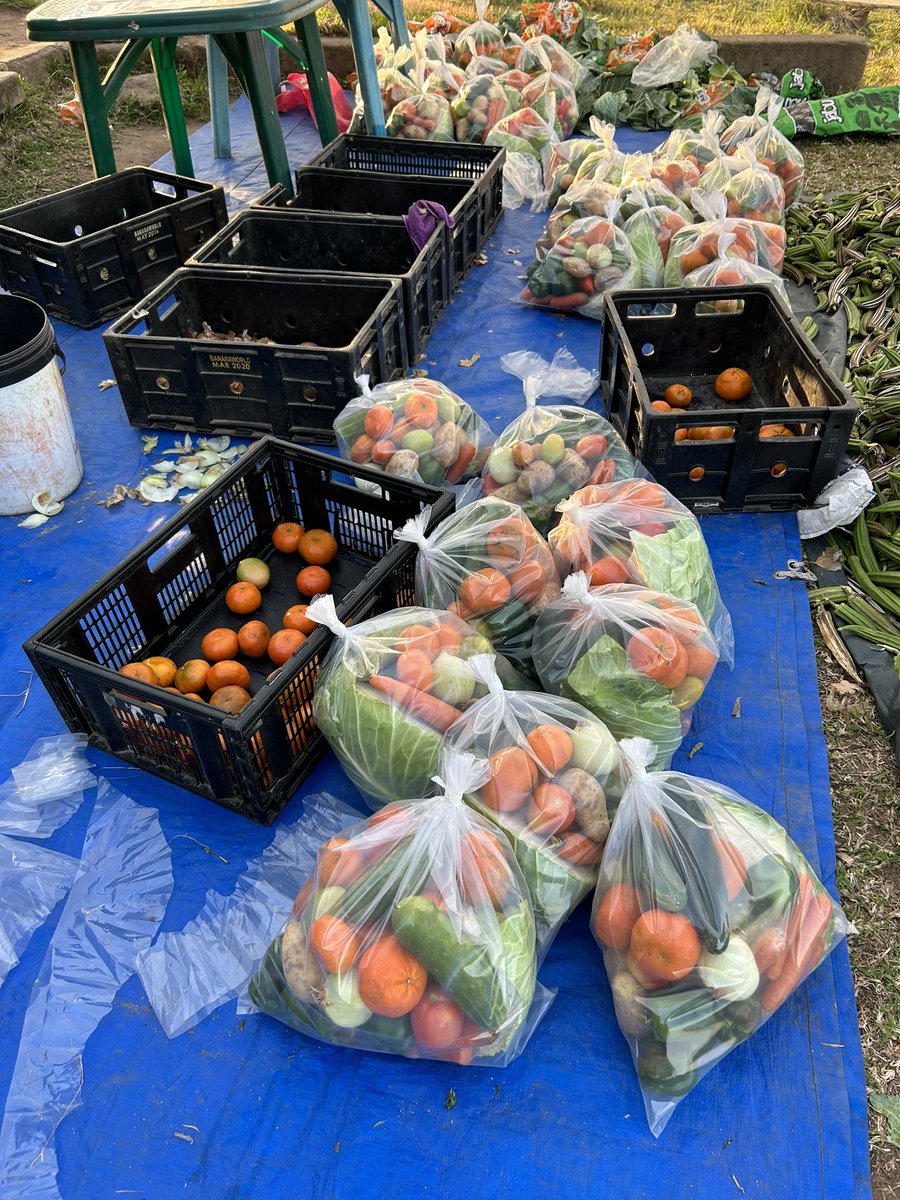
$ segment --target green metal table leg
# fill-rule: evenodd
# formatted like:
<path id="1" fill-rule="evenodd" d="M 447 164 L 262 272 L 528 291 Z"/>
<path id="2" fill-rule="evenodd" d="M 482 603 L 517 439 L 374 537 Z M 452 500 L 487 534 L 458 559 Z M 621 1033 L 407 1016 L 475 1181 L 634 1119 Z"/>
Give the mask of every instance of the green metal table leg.
<path id="1" fill-rule="evenodd" d="M 96 177 L 116 173 L 116 166 L 111 134 L 108 122 L 108 112 L 103 92 L 95 45 L 89 41 L 75 41 L 69 46 L 77 90 L 81 105 L 89 148 Z"/>
<path id="2" fill-rule="evenodd" d="M 103 78 L 103 92 L 107 110 L 111 110 L 120 92 L 122 86 L 136 64 L 150 43 L 150 39 L 142 38 L 137 38 L 126 41 Z"/>
<path id="3" fill-rule="evenodd" d="M 337 138 L 339 134 L 319 28 L 315 12 L 302 18 L 294 24 L 298 39 L 302 41 L 306 54 L 306 73 L 321 141 L 324 146 Z"/>
<path id="4" fill-rule="evenodd" d="M 215 159 L 232 158 L 231 146 L 227 64 L 227 60 L 213 37 L 207 34 L 206 40 L 208 83 L 211 119 L 212 138 Z"/>
<path id="5" fill-rule="evenodd" d="M 263 48 L 261 30 L 233 34 L 236 51 L 241 61 L 241 71 L 248 99 L 251 105 L 269 182 L 283 184 L 290 195 L 294 194 L 293 182 L 278 115 L 265 52 Z"/>
<path id="6" fill-rule="evenodd" d="M 194 172 L 184 112 L 175 63 L 176 36 L 151 40 L 151 55 L 163 109 L 164 119 L 173 156 L 176 172 L 182 175 L 193 176 Z"/>

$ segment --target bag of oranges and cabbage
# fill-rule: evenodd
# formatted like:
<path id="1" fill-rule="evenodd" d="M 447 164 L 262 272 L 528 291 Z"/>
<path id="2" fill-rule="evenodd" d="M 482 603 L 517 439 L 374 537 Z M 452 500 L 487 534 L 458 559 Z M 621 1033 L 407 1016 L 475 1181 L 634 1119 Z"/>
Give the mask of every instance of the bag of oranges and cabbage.
<path id="1" fill-rule="evenodd" d="M 589 575 L 580 571 L 565 579 L 561 597 L 543 609 L 534 631 L 532 651 L 534 663 L 544 689 L 581 703 L 607 724 L 614 737 L 645 736 L 654 744 L 654 766 L 666 767 L 690 728 L 692 710 L 702 695 L 720 657 L 717 643 L 697 608 L 683 600 L 633 584 L 610 584 L 591 588 Z"/>
<path id="2" fill-rule="evenodd" d="M 790 303 L 783 280 L 773 272 L 749 261 L 741 255 L 735 256 L 732 252 L 737 243 L 737 232 L 727 232 L 718 234 L 716 257 L 705 265 L 689 272 L 683 279 L 683 286 L 701 288 L 755 284 L 766 284 L 775 291 L 789 309 Z M 705 302 L 698 306 L 699 313 L 739 311 L 737 307 L 741 302 L 736 299 Z"/>
<path id="3" fill-rule="evenodd" d="M 471 706 L 447 732 L 445 744 L 450 751 L 465 751 L 490 764 L 490 778 L 466 797 L 470 804 L 505 831 L 527 885 L 535 917 L 539 946 L 545 946 L 563 922 L 595 884 L 601 855 L 622 786 L 617 744 L 605 725 L 579 704 L 535 691 L 506 691 L 489 656 L 477 655 L 467 663 L 478 679 L 489 687 L 489 694 Z"/>
<path id="4" fill-rule="evenodd" d="M 451 105 L 456 141 L 483 144 L 494 125 L 509 112 L 509 104 L 505 90 L 495 78 L 489 75 L 478 75 L 466 81 Z"/>
<path id="5" fill-rule="evenodd" d="M 607 216 L 589 217 L 573 222 L 541 257 L 535 257 L 526 269 L 526 284 L 518 297 L 526 304 L 550 308 L 555 311 L 575 312 L 596 320 L 602 320 L 605 313 L 604 292 L 640 286 L 641 270 L 632 246 L 622 230 L 615 225 L 616 216 L 609 206 Z M 618 201 L 612 203 L 618 209 Z"/>
<path id="6" fill-rule="evenodd" d="M 804 157 L 798 147 L 777 128 L 775 123 L 783 105 L 782 98 L 773 96 L 765 109 L 763 125 L 746 140 L 745 144 L 753 153 L 762 165 L 780 179 L 784 190 L 784 205 L 786 209 L 796 202 L 801 192 L 805 173 Z"/>
<path id="7" fill-rule="evenodd" d="M 623 225 L 642 204 L 636 197 L 643 196 L 643 205 L 649 207 L 662 206 L 667 207 L 678 213 L 685 221 L 691 221 L 690 210 L 671 189 L 659 173 L 659 168 L 650 154 L 637 153 L 626 156 L 623 166 L 619 194 L 623 201 L 619 221 Z"/>
<path id="8" fill-rule="evenodd" d="M 533 675 L 531 660 L 531 641 L 534 623 L 542 608 L 560 593 L 560 582 L 549 547 L 518 504 L 491 496 L 473 502 L 441 522 L 429 535 L 426 531 L 431 512 L 427 508 L 394 533 L 397 538 L 415 544 L 418 550 L 415 575 L 417 601 L 425 607 L 447 610 L 468 622 L 476 633 L 488 639 L 495 650 L 527 674 Z"/>
<path id="9" fill-rule="evenodd" d="M 784 189 L 780 178 L 759 161 L 751 142 L 747 141 L 738 146 L 733 155 L 734 159 L 742 164 L 742 169 L 729 177 L 722 185 L 721 190 L 726 199 L 728 216 L 778 224 L 784 224 L 785 202 Z"/>
<path id="10" fill-rule="evenodd" d="M 727 256 L 763 267 L 776 274 L 781 274 L 786 242 L 785 227 L 780 224 L 727 216 L 727 200 L 721 191 L 698 190 L 693 197 L 694 209 L 702 219 L 699 223 L 686 226 L 674 234 L 670 243 L 665 275 L 665 287 L 681 287 L 686 275 L 719 259 L 719 241 L 722 234 L 734 234 L 734 240 L 727 248 Z"/>
<path id="11" fill-rule="evenodd" d="M 555 39 L 546 35 L 540 35 L 520 43 L 520 49 L 514 65 L 520 70 L 534 76 L 550 69 L 553 73 L 566 79 L 577 92 L 586 77 L 586 68 Z"/>
<path id="12" fill-rule="evenodd" d="M 307 617 L 335 633 L 335 641 L 319 669 L 313 700 L 313 719 L 351 780 L 373 808 L 385 803 L 413 799 L 429 792 L 431 776 L 437 771 L 444 733 L 474 700 L 487 693 L 466 669 L 466 659 L 477 653 L 492 653 L 491 643 L 454 613 L 413 607 L 401 608 L 346 627 L 337 617 L 331 595 L 316 597 L 307 609 Z M 528 685 L 506 659 L 497 662 L 497 673 L 512 690 Z"/>
<path id="13" fill-rule="evenodd" d="M 636 206 L 635 210 L 624 224 L 623 230 L 634 252 L 640 268 L 640 288 L 658 288 L 664 286 L 665 269 L 672 237 L 687 225 L 684 218 L 677 212 L 663 205 L 649 205 L 647 198 L 643 192 L 633 191 L 625 199 L 630 206 Z"/>
<path id="14" fill-rule="evenodd" d="M 476 19 L 456 36 L 454 50 L 457 64 L 466 69 L 474 58 L 489 58 L 504 62 L 511 56 L 506 36 L 499 27 L 486 19 L 488 0 L 475 0 Z M 519 46 L 515 45 L 515 53 L 506 66 L 513 67 Z M 520 43 L 517 37 L 514 42 Z"/>
<path id="15" fill-rule="evenodd" d="M 501 357 L 501 369 L 522 379 L 526 409 L 498 436 L 481 476 L 485 494 L 519 504 L 539 532 L 545 535 L 554 521 L 558 503 L 586 484 L 633 476 L 639 469 L 634 459 L 608 421 L 598 413 L 581 407 L 597 388 L 598 374 L 579 367 L 571 353 L 563 346 L 549 363 L 534 352 L 514 352 Z M 563 398 L 576 403 L 558 405 L 540 404 L 542 398 Z"/>
<path id="16" fill-rule="evenodd" d="M 534 254 L 537 259 L 542 259 L 552 248 L 554 244 L 576 222 L 589 217 L 608 217 L 610 204 L 619 198 L 618 188 L 610 182 L 586 178 L 572 185 L 557 202 L 535 247 Z M 618 213 L 619 206 L 616 202 L 613 212 Z"/>
<path id="17" fill-rule="evenodd" d="M 633 479 L 582 488 L 558 506 L 562 518 L 548 536 L 561 578 L 575 571 L 588 573 L 592 587 L 615 583 L 633 583 L 695 606 L 714 637 L 720 660 L 732 663 L 734 638 L 731 619 L 720 596 L 710 556 L 697 518 L 667 490 L 652 480 Z"/>
<path id="18" fill-rule="evenodd" d="M 370 387 L 367 375 L 355 379 L 363 394 L 349 402 L 333 422 L 340 454 L 354 462 L 383 469 L 386 474 L 417 480 L 436 486 L 453 486 L 480 475 L 494 437 L 486 423 L 465 401 L 444 384 L 432 379 L 406 379 Z"/>
<path id="19" fill-rule="evenodd" d="M 658 1137 L 680 1101 L 712 1067 L 769 1019 L 847 934 L 846 917 L 784 828 L 764 811 L 721 784 L 673 771 L 649 771 L 654 748 L 642 737 L 621 742 L 626 782 L 610 831 L 594 898 L 590 927 L 602 951 L 619 1025 L 634 1060 L 650 1130 Z"/>
<path id="20" fill-rule="evenodd" d="M 417 1058 L 431 1058 L 459 1063 L 504 1066 L 519 1054 L 553 997 L 536 982 L 537 960 L 534 919 L 527 890 L 504 834 L 465 804 L 462 795 L 484 783 L 490 767 L 468 755 L 447 755 L 426 799 L 389 807 L 347 828 L 320 848 L 313 873 L 296 896 L 290 917 L 269 948 L 249 987 L 250 1000 L 260 1009 L 300 1031 L 326 1043 Z"/>
<path id="21" fill-rule="evenodd" d="M 496 82 L 502 86 L 506 95 L 510 111 L 514 112 L 525 107 L 521 94 L 531 81 L 531 76 L 514 68 L 499 73 L 494 76 Z"/>
<path id="22" fill-rule="evenodd" d="M 699 129 L 679 128 L 672 129 L 668 136 L 652 153 L 654 160 L 670 161 L 685 160 L 691 162 L 701 169 L 716 157 L 719 150 L 719 136 L 725 124 L 724 116 L 715 112 L 705 112 L 702 117 Z"/>
<path id="23" fill-rule="evenodd" d="M 545 65 L 545 69 L 536 74 L 522 92 L 523 105 L 532 108 L 547 120 L 552 122 L 558 137 L 562 140 L 567 139 L 574 131 L 579 116 L 575 89 L 565 76 L 554 72 L 545 51 L 539 50 L 539 56 Z"/>

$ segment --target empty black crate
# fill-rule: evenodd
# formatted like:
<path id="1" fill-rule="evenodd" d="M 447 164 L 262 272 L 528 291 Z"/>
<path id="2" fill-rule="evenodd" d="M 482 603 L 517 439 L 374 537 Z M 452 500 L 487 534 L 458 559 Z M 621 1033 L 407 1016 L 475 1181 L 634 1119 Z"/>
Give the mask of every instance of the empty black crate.
<path id="1" fill-rule="evenodd" d="M 414 602 L 415 547 L 394 541 L 394 530 L 432 504 L 432 526 L 453 510 L 453 494 L 272 439 L 262 439 L 200 496 L 24 645 L 27 654 L 71 731 L 87 734 L 93 745 L 266 824 L 275 818 L 326 749 L 310 713 L 317 670 L 335 635 L 319 627 L 284 666 L 276 669 L 269 660 L 239 657 L 251 674 L 251 701 L 235 716 L 116 673 L 124 664 L 160 654 L 179 664 L 199 656 L 203 634 L 219 626 L 237 630 L 249 617 L 232 614 L 223 602 L 240 558 L 261 556 L 272 569 L 261 607 L 253 616 L 277 631 L 287 608 L 302 600 L 293 581 L 302 561 L 272 548 L 271 529 L 281 521 L 298 521 L 307 528 L 329 528 L 339 543 L 339 555 L 329 566 L 339 616 L 357 622 L 375 613 Z M 375 493 L 353 486 L 351 479 L 361 477 L 376 485 Z"/>
<path id="2" fill-rule="evenodd" d="M 694 510 L 716 512 L 788 510 L 808 506 L 838 471 L 857 412 L 856 405 L 775 292 L 765 285 L 695 289 L 658 289 L 607 293 L 602 327 L 600 364 L 601 386 L 611 420 L 632 451 L 660 483 Z M 713 390 L 717 376 L 731 366 L 745 370 L 754 386 L 743 400 L 724 400 Z M 650 403 L 662 399 L 669 384 L 685 384 L 694 392 L 690 407 L 671 412 L 653 410 Z M 700 437 L 698 431 L 718 430 L 717 438 Z"/>
<path id="3" fill-rule="evenodd" d="M 479 223 L 479 250 L 497 225 L 502 212 L 502 178 L 506 152 L 504 148 L 443 142 L 416 142 L 407 140 L 344 134 L 321 149 L 306 165 L 347 170 L 379 170 L 394 174 L 409 174 L 469 179 L 475 184 L 478 197 Z"/>
<path id="4" fill-rule="evenodd" d="M 6 290 L 33 298 L 53 316 L 88 329 L 119 313 L 167 277 L 228 220 L 222 187 L 144 167 L 136 167 L 0 212 L 0 283 Z"/>
<path id="5" fill-rule="evenodd" d="M 136 426 L 248 435 L 269 433 L 299 441 L 334 444 L 333 419 L 359 390 L 353 379 L 365 373 L 373 384 L 401 377 L 409 364 L 400 280 L 296 272 L 292 274 L 193 266 L 178 270 L 135 309 L 115 323 L 103 335 L 129 421 Z M 239 336 L 246 330 L 254 340 L 245 342 L 221 337 L 229 331 Z"/>
<path id="6" fill-rule="evenodd" d="M 480 249 L 477 193 L 471 184 L 463 180 L 436 177 L 402 176 L 363 171 L 345 171 L 322 168 L 302 167 L 295 172 L 296 195 L 289 198 L 282 189 L 273 189 L 262 198 L 262 206 L 283 205 L 290 208 L 343 213 L 359 213 L 403 217 L 416 201 L 434 201 L 441 204 L 454 219 L 454 226 L 446 231 L 449 239 L 452 282 L 457 285 L 474 261 Z"/>
<path id="7" fill-rule="evenodd" d="M 190 260 L 205 265 L 257 267 L 281 271 L 313 270 L 363 276 L 396 276 L 402 279 L 410 362 L 414 362 L 427 341 L 436 321 L 450 299 L 450 280 L 442 229 L 436 229 L 420 252 L 412 242 L 401 219 L 385 217 L 376 218 L 355 214 L 332 214 L 259 208 L 239 213 Z"/>

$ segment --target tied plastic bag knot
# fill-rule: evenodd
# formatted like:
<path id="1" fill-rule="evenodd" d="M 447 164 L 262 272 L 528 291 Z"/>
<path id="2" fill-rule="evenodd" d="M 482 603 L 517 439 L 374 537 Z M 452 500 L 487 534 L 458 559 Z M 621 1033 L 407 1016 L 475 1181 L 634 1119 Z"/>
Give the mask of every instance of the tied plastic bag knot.
<path id="1" fill-rule="evenodd" d="M 448 750 L 443 754 L 441 774 L 431 777 L 441 790 L 444 801 L 464 807 L 463 797 L 467 793 L 479 790 L 491 777 L 490 763 L 467 752 Z M 489 656 L 479 656 L 492 663 Z"/>
<path id="2" fill-rule="evenodd" d="M 569 575 L 564 582 L 562 588 L 563 596 L 588 610 L 601 614 L 605 608 L 600 596 L 591 588 L 590 577 L 586 572 L 580 571 Z"/>
<path id="3" fill-rule="evenodd" d="M 656 756 L 656 747 L 649 739 L 642 737 L 632 737 L 620 741 L 619 748 L 622 761 L 630 783 L 639 784 L 648 776 L 650 768 Z"/>
<path id="4" fill-rule="evenodd" d="M 492 655 L 483 653 L 472 656 L 467 662 L 467 667 L 471 675 L 476 681 L 481 683 L 488 688 L 488 692 L 494 696 L 502 696 L 505 691 L 503 683 L 498 674 L 496 668 L 495 661 Z"/>
<path id="5" fill-rule="evenodd" d="M 371 399 L 373 393 L 370 384 L 370 376 L 366 373 L 355 377 L 354 381 L 359 389 L 361 394 L 358 403 L 365 404 L 370 407 L 375 401 Z"/>
<path id="6" fill-rule="evenodd" d="M 415 544 L 421 553 L 426 554 L 430 547 L 430 540 L 426 533 L 427 527 L 431 517 L 431 506 L 427 506 L 422 512 L 409 519 L 404 526 L 394 531 L 395 540 Z"/>
<path id="7" fill-rule="evenodd" d="M 333 596 L 329 594 L 323 594 L 315 597 L 308 606 L 306 614 L 309 619 L 327 628 L 337 637 L 341 639 L 350 639 L 356 636 L 353 630 L 343 623 L 337 616 Z"/>
<path id="8" fill-rule="evenodd" d="M 501 357 L 500 364 L 502 370 L 522 380 L 527 407 L 533 407 L 540 398 L 564 398 L 583 405 L 596 390 L 599 383 L 599 372 L 581 367 L 571 352 L 565 347 L 560 347 L 550 363 L 534 351 L 512 352 Z"/>

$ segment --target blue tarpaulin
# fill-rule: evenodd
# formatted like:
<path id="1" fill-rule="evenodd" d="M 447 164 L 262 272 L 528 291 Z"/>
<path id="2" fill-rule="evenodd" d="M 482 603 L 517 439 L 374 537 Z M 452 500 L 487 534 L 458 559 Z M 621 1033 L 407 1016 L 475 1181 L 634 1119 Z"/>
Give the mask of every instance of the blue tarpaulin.
<path id="1" fill-rule="evenodd" d="M 522 1056 L 505 1070 L 413 1061 L 326 1047 L 262 1015 L 238 1019 L 233 1000 L 178 1039 L 166 1039 L 135 976 L 125 985 L 84 1051 L 81 1101 L 58 1127 L 55 1138 L 63 1200 L 176 1200 L 364 1200 L 403 1196 L 512 1198 L 565 1196 L 698 1200 L 861 1200 L 870 1195 L 865 1090 L 857 1019 L 846 945 L 842 945 L 758 1034 L 730 1054 L 685 1098 L 658 1142 L 648 1131 L 631 1057 L 616 1026 L 602 960 L 588 931 L 587 904 L 562 929 L 544 964 L 540 979 L 559 994 Z M 735 670 L 719 669 L 696 709 L 694 725 L 674 766 L 724 782 L 777 816 L 833 890 L 835 847 L 809 609 L 803 583 L 773 576 L 800 552 L 795 517 L 788 515 L 705 517 L 702 524 L 737 635 Z M 128 425 L 116 390 L 97 386 L 112 374 L 99 334 L 56 325 L 68 362 L 66 386 L 86 475 L 60 516 L 35 532 L 19 529 L 15 517 L 0 522 L 5 581 L 0 630 L 3 693 L 21 689 L 27 666 L 20 644 L 175 512 L 174 505 L 97 507 L 117 483 L 137 484 L 141 470 L 175 439 L 163 432 L 153 459 L 144 458 L 139 433 Z M 592 322 L 521 307 L 513 299 L 544 217 L 521 211 L 505 214 L 487 249 L 488 265 L 472 269 L 425 350 L 428 370 L 467 398 L 498 431 L 522 409 L 521 385 L 498 368 L 501 354 L 525 347 L 548 357 L 565 344 L 583 365 L 597 365 L 599 328 Z M 162 928 L 179 930 L 200 911 L 209 887 L 227 895 L 247 862 L 272 840 L 273 831 L 91 750 L 98 769 L 138 803 L 155 807 L 172 849 L 175 889 Z M 248 111 L 240 101 L 233 109 L 235 160 L 213 163 L 208 128 L 192 138 L 197 175 L 229 186 L 234 204 L 244 204 L 266 187 Z M 26 1006 L 58 913 L 34 937 L 0 991 L 0 1097 L 7 1091 Z M 0 780 L 38 737 L 63 730 L 62 720 L 36 680 L 23 711 L 10 699 L 1 702 Z M 296 819 L 306 793 L 326 789 L 353 803 L 354 790 L 328 755 L 280 818 Z M 319 144 L 307 117 L 283 117 L 292 162 L 302 162 Z M 79 854 L 92 800 L 47 843 L 54 849 Z M 621 132 L 624 149 L 650 148 L 657 138 Z"/>

